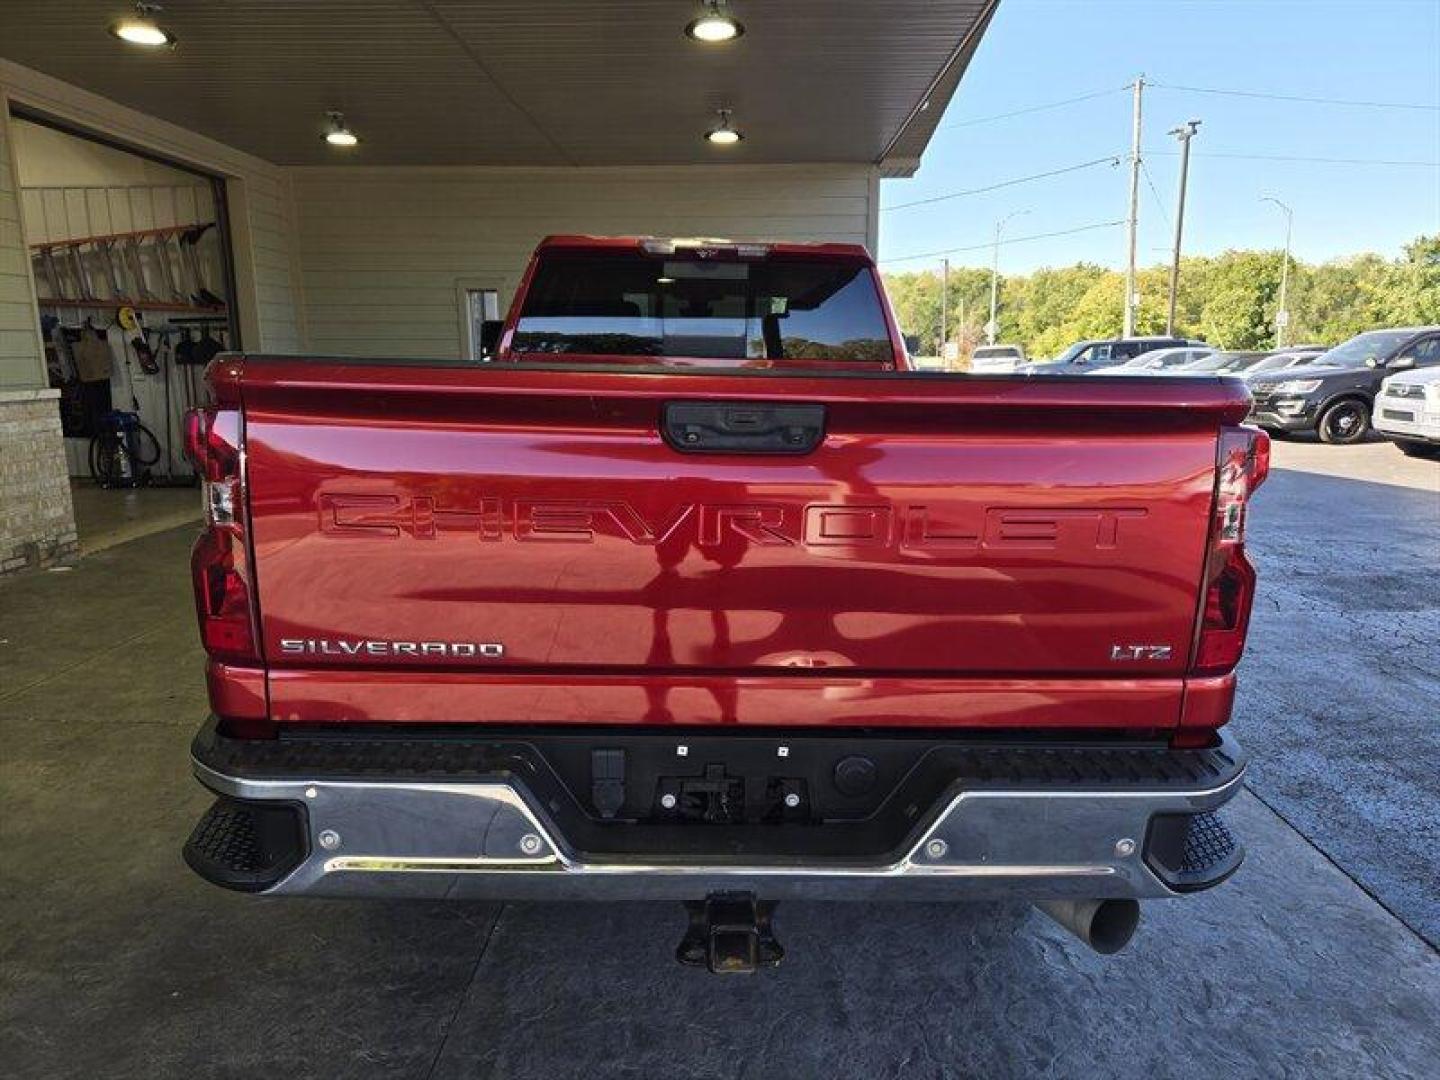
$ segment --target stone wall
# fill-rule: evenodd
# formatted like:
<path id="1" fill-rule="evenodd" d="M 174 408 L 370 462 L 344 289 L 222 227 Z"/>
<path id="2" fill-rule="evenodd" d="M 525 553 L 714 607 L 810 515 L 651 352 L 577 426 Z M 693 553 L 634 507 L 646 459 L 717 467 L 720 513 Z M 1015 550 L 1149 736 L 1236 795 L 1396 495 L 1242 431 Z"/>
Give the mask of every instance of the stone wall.
<path id="1" fill-rule="evenodd" d="M 60 427 L 57 390 L 0 390 L 0 576 L 72 559 L 77 553 L 77 537 Z"/>

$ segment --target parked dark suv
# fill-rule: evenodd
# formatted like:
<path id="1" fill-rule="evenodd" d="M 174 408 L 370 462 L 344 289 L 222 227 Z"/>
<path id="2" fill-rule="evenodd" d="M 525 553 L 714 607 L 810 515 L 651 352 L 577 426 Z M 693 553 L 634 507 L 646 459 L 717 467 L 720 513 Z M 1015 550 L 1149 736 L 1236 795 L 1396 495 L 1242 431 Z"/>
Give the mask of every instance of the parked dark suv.
<path id="1" fill-rule="evenodd" d="M 1372 410 L 1383 379 L 1396 371 L 1440 364 L 1440 326 L 1377 330 L 1363 333 L 1331 349 L 1303 367 L 1256 375 L 1249 383 L 1254 402 L 1250 420 L 1274 435 L 1313 430 L 1326 443 L 1348 444 L 1362 441 L 1370 430 Z"/>

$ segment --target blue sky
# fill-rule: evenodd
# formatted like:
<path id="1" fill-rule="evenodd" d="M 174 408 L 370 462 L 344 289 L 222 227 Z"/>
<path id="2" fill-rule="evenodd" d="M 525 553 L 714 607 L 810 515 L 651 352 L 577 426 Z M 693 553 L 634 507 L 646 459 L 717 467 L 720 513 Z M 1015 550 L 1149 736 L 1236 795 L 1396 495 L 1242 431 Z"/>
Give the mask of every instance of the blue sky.
<path id="1" fill-rule="evenodd" d="M 1140 74 L 1157 83 L 1310 97 L 1440 105 L 1440 0 L 1148 0 L 1004 0 L 914 179 L 883 181 L 881 207 L 978 187 L 1112 155 L 1129 154 L 1132 99 L 1121 87 Z M 1154 86 L 1144 91 L 1144 149 L 1151 185 L 1142 174 L 1139 249 L 1142 266 L 1167 261 L 1178 175 L 1177 143 L 1166 132 L 1192 117 L 1204 122 L 1193 144 L 1184 244 L 1186 254 L 1209 254 L 1236 247 L 1280 247 L 1284 215 L 1259 197 L 1273 194 L 1293 207 L 1295 255 L 1310 262 L 1371 250 L 1397 256 L 1401 245 L 1420 233 L 1440 231 L 1440 168 L 1250 160 L 1212 155 L 1267 155 L 1440 163 L 1440 111 L 1347 107 L 1198 93 Z M 1049 179 L 880 215 L 881 260 L 957 247 L 987 246 L 950 255 L 952 265 L 989 266 L 994 222 L 1015 211 L 1025 211 L 1006 225 L 1006 236 L 1019 237 L 1119 219 L 1126 215 L 1128 167 L 1095 166 Z M 1124 265 L 1123 226 L 1001 247 L 1001 269 L 1016 272 L 1086 260 L 1114 267 Z M 981 123 L 967 121 L 1113 88 L 1074 105 Z M 939 257 L 885 262 L 887 271 L 937 267 Z"/>

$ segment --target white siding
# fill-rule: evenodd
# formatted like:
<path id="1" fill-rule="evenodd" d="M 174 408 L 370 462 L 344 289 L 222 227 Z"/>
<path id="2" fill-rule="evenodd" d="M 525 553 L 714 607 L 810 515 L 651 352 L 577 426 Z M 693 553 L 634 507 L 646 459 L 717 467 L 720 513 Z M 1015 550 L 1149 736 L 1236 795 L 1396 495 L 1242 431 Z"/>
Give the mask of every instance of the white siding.
<path id="1" fill-rule="evenodd" d="M 259 334 L 259 341 L 246 340 L 246 348 L 272 352 L 300 352 L 306 348 L 298 296 L 297 254 L 293 208 L 288 182 L 283 178 L 256 177 L 246 184 L 246 206 L 254 308 Z"/>
<path id="2" fill-rule="evenodd" d="M 9 114 L 4 95 L 0 93 L 0 389 L 39 388 L 46 385 L 28 252 L 22 229 L 18 181 L 12 158 Z"/>
<path id="3" fill-rule="evenodd" d="M 569 168 L 335 168 L 291 170 L 298 218 L 302 289 L 310 350 L 334 354 L 456 356 L 462 349 L 457 288 L 460 282 L 499 285 L 503 310 L 535 244 L 547 234 L 706 236 L 745 239 L 871 243 L 876 215 L 874 168 L 868 165 Z"/>

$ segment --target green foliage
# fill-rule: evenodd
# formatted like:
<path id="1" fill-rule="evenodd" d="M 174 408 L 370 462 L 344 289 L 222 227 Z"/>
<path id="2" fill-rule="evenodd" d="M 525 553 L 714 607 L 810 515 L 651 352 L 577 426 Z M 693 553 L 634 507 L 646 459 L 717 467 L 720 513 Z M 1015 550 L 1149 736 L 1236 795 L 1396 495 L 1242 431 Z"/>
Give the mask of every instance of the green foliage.
<path id="1" fill-rule="evenodd" d="M 937 271 L 889 275 L 885 279 L 886 289 L 904 333 L 916 339 L 916 355 L 938 355 L 940 347 L 941 274 Z M 983 269 L 953 267 L 949 276 L 947 321 L 949 340 L 973 340 L 988 318 L 989 274 Z"/>
<path id="2" fill-rule="evenodd" d="M 1286 340 L 1336 343 L 1359 332 L 1385 325 L 1440 324 L 1440 234 L 1417 237 L 1396 261 L 1370 254 L 1311 266 L 1292 260 L 1287 289 L 1291 321 Z M 1124 282 L 1122 273 L 1085 263 L 999 279 L 1000 341 L 1023 344 L 1031 357 L 1053 357 L 1076 339 L 1119 335 L 1123 321 Z M 1282 264 L 1280 251 L 1228 251 L 1218 256 L 1182 259 L 1176 332 L 1234 350 L 1273 346 Z M 885 275 L 886 286 L 903 332 L 916 338 L 920 355 L 937 355 L 940 348 L 940 276 L 935 270 Z M 989 273 L 977 268 L 951 268 L 949 292 L 949 338 L 971 344 L 978 340 L 989 313 Z M 1139 272 L 1137 284 L 1141 297 L 1137 333 L 1164 333 L 1168 292 L 1168 267 L 1150 267 Z"/>
<path id="3" fill-rule="evenodd" d="M 1283 253 L 1228 251 L 1213 261 L 1208 275 L 1205 300 L 1201 308 L 1198 337 L 1231 349 L 1257 349 L 1273 343 Z M 1182 282 L 1185 276 L 1182 260 Z"/>
<path id="4" fill-rule="evenodd" d="M 1027 342 L 1027 355 L 1052 356 L 1063 350 L 1074 339 L 1064 337 L 1066 322 L 1089 292 L 1106 277 L 1106 271 L 1097 265 L 1082 263 L 1071 267 L 1055 269 L 1042 269 L 1025 278 L 1005 279 L 1000 321 L 1003 340 Z"/>
<path id="5" fill-rule="evenodd" d="M 1396 269 L 1394 287 L 1390 295 L 1391 310 L 1397 321 L 1406 321 L 1426 325 L 1440 323 L 1440 234 L 1418 237 L 1405 248 L 1405 259 Z"/>
<path id="6" fill-rule="evenodd" d="M 1376 255 L 1364 255 L 1313 267 L 1298 266 L 1292 269 L 1292 298 L 1290 305 L 1294 326 L 1287 336 L 1292 340 L 1338 341 L 1362 331 L 1388 324 L 1396 325 L 1419 320 L 1401 310 L 1406 306 L 1390 295 L 1396 278 L 1396 267 Z"/>

